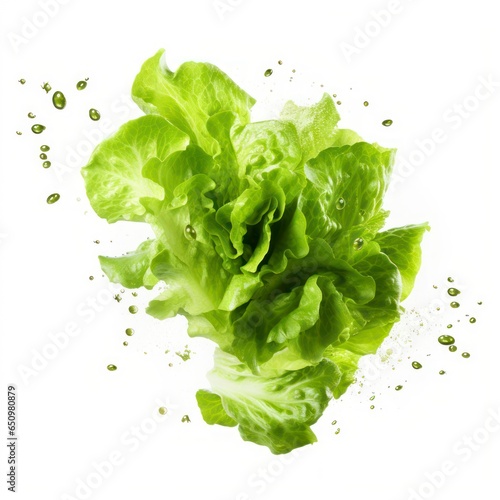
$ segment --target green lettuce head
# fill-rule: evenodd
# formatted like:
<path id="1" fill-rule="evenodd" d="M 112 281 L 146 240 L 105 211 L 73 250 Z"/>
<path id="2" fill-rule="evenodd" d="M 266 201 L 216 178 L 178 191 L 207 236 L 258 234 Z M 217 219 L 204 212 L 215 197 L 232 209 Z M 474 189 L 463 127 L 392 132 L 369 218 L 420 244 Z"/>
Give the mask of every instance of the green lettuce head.
<path id="1" fill-rule="evenodd" d="M 163 50 L 144 63 L 132 87 L 132 97 L 146 115 L 123 125 L 116 134 L 99 144 L 82 172 L 88 197 L 96 213 L 111 223 L 119 221 L 148 222 L 157 238 L 141 243 L 136 250 L 120 257 L 100 257 L 101 266 L 111 281 L 129 288 L 152 287 L 163 281 L 167 288 L 148 305 L 147 313 L 162 320 L 180 314 L 188 318 L 188 335 L 205 337 L 217 343 L 213 370 L 207 375 L 212 391 L 200 390 L 196 397 L 206 423 L 238 427 L 243 439 L 267 446 L 274 453 L 286 453 L 317 440 L 310 427 L 322 414 L 332 397 L 340 397 L 354 380 L 360 357 L 375 353 L 401 315 L 401 303 L 411 291 L 421 260 L 420 242 L 428 227 L 425 223 L 382 231 L 388 212 L 381 209 L 396 151 L 364 142 L 355 132 L 338 128 L 339 116 L 331 97 L 326 94 L 315 106 L 301 107 L 290 102 L 285 105 L 279 120 L 250 122 L 250 111 L 255 101 L 218 68 L 210 64 L 187 62 L 172 73 L 162 62 Z"/>

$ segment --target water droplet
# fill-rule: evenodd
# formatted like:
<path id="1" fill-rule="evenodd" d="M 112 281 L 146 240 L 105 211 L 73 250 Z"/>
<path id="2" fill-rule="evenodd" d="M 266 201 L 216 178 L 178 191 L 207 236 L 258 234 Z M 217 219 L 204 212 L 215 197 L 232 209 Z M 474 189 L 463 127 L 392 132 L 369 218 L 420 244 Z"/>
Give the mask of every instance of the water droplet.
<path id="1" fill-rule="evenodd" d="M 452 324 L 448 324 L 447 327 L 449 329 L 450 329 L 454 326 Z"/>
<path id="2" fill-rule="evenodd" d="M 344 198 L 341 197 L 337 200 L 336 205 L 337 210 L 343 210 L 345 207 L 346 202 L 345 202 Z"/>
<path id="3" fill-rule="evenodd" d="M 126 341 L 124 341 L 123 344 L 124 346 L 128 346 L 128 342 Z"/>
<path id="4" fill-rule="evenodd" d="M 46 128 L 46 127 L 40 124 L 36 124 L 32 126 L 31 129 L 33 133 L 38 134 L 42 133 Z"/>
<path id="5" fill-rule="evenodd" d="M 181 422 L 186 423 L 190 423 L 191 421 L 188 415 L 184 415 L 181 420 Z"/>
<path id="6" fill-rule="evenodd" d="M 456 352 L 457 350 L 457 346 L 453 345 L 450 345 L 449 347 L 449 351 L 452 352 Z"/>
<path id="7" fill-rule="evenodd" d="M 335 435 L 338 435 L 340 432 L 340 428 L 337 428 L 336 432 L 335 430 Z"/>
<path id="8" fill-rule="evenodd" d="M 371 405 L 370 408 L 371 409 L 373 410 L 375 407 L 374 405 Z"/>
<path id="9" fill-rule="evenodd" d="M 60 199 L 60 195 L 58 193 L 54 193 L 50 195 L 49 195 L 46 201 L 49 204 L 53 204 L 59 200 Z"/>
<path id="10" fill-rule="evenodd" d="M 94 280 L 94 276 L 89 276 L 89 280 L 92 280 L 90 281 Z"/>
<path id="11" fill-rule="evenodd" d="M 19 83 L 22 85 L 24 85 L 26 82 L 27 81 L 23 78 L 19 80 Z"/>
<path id="12" fill-rule="evenodd" d="M 454 288 L 449 288 L 447 291 L 449 295 L 454 297 L 459 295 L 461 293 L 458 289 Z"/>
<path id="13" fill-rule="evenodd" d="M 439 287 L 437 285 L 433 285 L 433 288 L 436 289 Z"/>
<path id="14" fill-rule="evenodd" d="M 337 94 L 332 94 L 332 95 L 335 99 L 337 96 Z"/>
<path id="15" fill-rule="evenodd" d="M 168 413 L 168 409 L 165 407 L 160 407 L 158 410 L 158 412 L 162 415 L 166 415 Z"/>
<path id="16" fill-rule="evenodd" d="M 364 242 L 363 238 L 356 238 L 354 241 L 353 246 L 355 250 L 359 250 L 363 247 L 364 243 Z"/>
<path id="17" fill-rule="evenodd" d="M 480 301 L 476 303 L 479 305 L 482 305 L 483 303 L 484 302 Z"/>
<path id="18" fill-rule="evenodd" d="M 136 314 L 138 311 L 138 307 L 134 305 L 130 305 L 128 309 L 131 314 Z"/>
<path id="19" fill-rule="evenodd" d="M 50 149 L 51 148 L 47 145 L 42 145 L 40 148 L 40 150 L 44 152 L 48 152 Z"/>
<path id="20" fill-rule="evenodd" d="M 40 159 L 45 160 L 47 159 L 47 155 L 44 153 L 42 153 L 39 155 Z"/>
<path id="21" fill-rule="evenodd" d="M 375 395 L 373 395 L 368 399 L 371 401 L 373 401 L 375 399 Z"/>
<path id="22" fill-rule="evenodd" d="M 282 65 L 283 63 L 282 59 L 281 61 L 280 59 L 278 62 L 279 65 Z"/>
<path id="23" fill-rule="evenodd" d="M 442 335 L 438 337 L 438 342 L 443 345 L 451 345 L 455 343 L 455 338 L 449 335 Z"/>
<path id="24" fill-rule="evenodd" d="M 41 84 L 41 88 L 46 91 L 46 93 L 50 92 L 52 88 L 48 82 L 44 82 L 42 86 Z"/>
<path id="25" fill-rule="evenodd" d="M 92 107 L 89 111 L 89 117 L 94 121 L 98 121 L 101 117 L 99 111 L 93 108 Z"/>
<path id="26" fill-rule="evenodd" d="M 339 100 L 337 101 L 336 102 L 337 105 L 341 105 L 343 103 Z"/>
<path id="27" fill-rule="evenodd" d="M 388 127 L 392 125 L 393 124 L 393 120 L 389 119 L 387 119 L 382 122 L 382 124 L 383 126 Z"/>
<path id="28" fill-rule="evenodd" d="M 187 225 L 185 228 L 185 231 L 184 231 L 186 238 L 190 239 L 195 240 L 197 236 L 196 230 L 191 225 Z"/>
<path id="29" fill-rule="evenodd" d="M 463 352 L 462 355 L 463 358 L 470 358 L 470 353 L 466 352 Z"/>
<path id="30" fill-rule="evenodd" d="M 412 367 L 415 369 L 421 369 L 422 367 L 421 363 L 420 363 L 416 361 L 415 361 L 413 362 L 412 363 Z"/>
<path id="31" fill-rule="evenodd" d="M 16 134 L 20 136 L 21 134 L 22 136 L 22 132 L 20 131 L 16 131 Z"/>
<path id="32" fill-rule="evenodd" d="M 66 104 L 67 103 L 66 98 L 62 92 L 61 91 L 57 91 L 53 94 L 52 99 L 52 101 L 55 108 L 61 110 L 65 108 Z"/>
<path id="33" fill-rule="evenodd" d="M 78 91 L 84 90 L 87 86 L 87 82 L 82 80 L 82 81 L 77 82 L 76 87 Z"/>
<path id="34" fill-rule="evenodd" d="M 49 168 L 51 166 L 51 162 L 49 161 L 45 161 L 42 163 L 42 167 L 45 168 Z"/>
<path id="35" fill-rule="evenodd" d="M 454 301 L 450 303 L 450 305 L 452 308 L 456 308 L 460 307 L 460 304 L 458 302 Z"/>
<path id="36" fill-rule="evenodd" d="M 454 281 L 454 279 L 452 277 L 448 277 L 447 280 L 448 282 L 453 283 Z"/>
<path id="37" fill-rule="evenodd" d="M 272 75 L 273 74 L 273 70 L 271 69 L 267 69 L 264 74 L 265 77 L 268 77 Z"/>
<path id="38" fill-rule="evenodd" d="M 117 370 L 117 366 L 116 366 L 113 364 L 109 364 L 107 367 L 108 370 L 111 371 L 115 371 Z"/>
<path id="39" fill-rule="evenodd" d="M 135 331 L 131 328 L 127 328 L 125 331 L 125 332 L 127 336 L 131 336 L 134 335 Z"/>
<path id="40" fill-rule="evenodd" d="M 403 387 L 402 385 L 397 385 L 395 388 L 396 391 L 400 391 Z"/>
<path id="41" fill-rule="evenodd" d="M 27 116 L 31 119 L 37 118 L 36 117 L 36 115 L 34 113 L 30 112 L 29 112 Z"/>
<path id="42" fill-rule="evenodd" d="M 471 317 L 469 320 L 469 322 L 473 324 L 476 323 L 476 319 L 475 317 Z"/>
<path id="43" fill-rule="evenodd" d="M 444 370 L 440 370 L 439 373 L 440 375 L 444 375 L 446 372 Z"/>
<path id="44" fill-rule="evenodd" d="M 94 240 L 93 243 L 98 244 L 100 244 L 100 240 Z"/>
<path id="45" fill-rule="evenodd" d="M 332 425 L 336 425 L 337 424 L 337 420 L 333 420 L 331 424 Z"/>
<path id="46" fill-rule="evenodd" d="M 368 101 L 364 101 L 363 104 L 365 107 L 369 106 L 369 102 Z"/>
<path id="47" fill-rule="evenodd" d="M 132 291 L 132 296 L 137 297 L 138 295 L 138 293 L 134 291 L 133 293 Z"/>

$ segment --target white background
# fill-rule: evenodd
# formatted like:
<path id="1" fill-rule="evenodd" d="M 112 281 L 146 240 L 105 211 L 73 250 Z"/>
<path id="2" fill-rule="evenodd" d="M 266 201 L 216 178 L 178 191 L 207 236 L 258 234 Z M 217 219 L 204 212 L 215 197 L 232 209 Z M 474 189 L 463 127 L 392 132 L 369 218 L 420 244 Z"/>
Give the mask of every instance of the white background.
<path id="1" fill-rule="evenodd" d="M 18 393 L 18 499 L 118 498 L 160 498 L 222 500 L 328 498 L 384 500 L 494 498 L 499 492 L 500 434 L 488 415 L 499 414 L 496 261 L 499 101 L 498 29 L 495 12 L 490 1 L 325 1 L 203 0 L 178 2 L 145 0 L 140 2 L 53 0 L 47 15 L 40 1 L 3 1 L 0 16 L 2 53 L 0 199 L 1 415 L 6 415 L 6 387 L 14 382 Z M 381 352 L 365 365 L 359 380 L 340 401 L 334 401 L 314 429 L 320 441 L 280 460 L 261 447 L 242 441 L 236 429 L 213 428 L 202 422 L 193 396 L 198 388 L 206 387 L 205 372 L 210 368 L 212 345 L 186 337 L 184 320 L 154 321 L 142 311 L 151 295 L 141 291 L 136 299 L 127 290 L 118 304 L 98 267 L 97 254 L 117 255 L 132 249 L 150 233 L 139 224 L 108 224 L 96 217 L 87 203 L 79 168 L 84 165 L 93 144 L 139 112 L 128 99 L 131 84 L 143 61 L 163 47 L 172 70 L 185 60 L 214 62 L 258 100 L 254 119 L 273 118 L 287 98 L 311 104 L 325 91 L 338 94 L 343 125 L 354 128 L 368 140 L 399 149 L 399 159 L 386 207 L 392 210 L 391 225 L 429 221 L 433 230 L 425 236 L 423 264 L 414 293 L 405 305 L 408 311 Z M 68 95 L 66 110 L 56 111 L 39 85 L 45 81 Z M 452 354 L 435 341 L 450 322 L 460 350 Z M 454 276 L 462 307 L 450 309 L 446 277 Z M 43 143 L 49 144 L 52 167 L 44 171 L 38 158 Z M 187 363 L 174 354 L 187 344 L 194 352 Z M 103 120 L 92 123 L 86 114 L 91 106 L 101 110 Z M 41 137 L 28 130 L 35 121 L 48 125 Z M 44 199 L 54 191 L 62 194 L 59 202 L 48 206 Z M 6 478 L 7 447 L 0 454 L 2 478 Z M 88 89 L 77 93 L 75 82 L 89 76 Z M 52 339 L 58 335 L 68 344 L 55 352 Z M 72 338 L 62 333 L 71 324 L 79 330 Z M 136 303 L 142 310 L 134 317 L 126 307 Z M 418 372 L 410 367 L 414 358 L 425 366 Z M 0 436 L 6 435 L 6 418 L 0 418 Z M 166 406 L 170 412 L 160 420 L 158 407 Z M 129 325 L 137 331 L 130 339 L 123 332 Z M 380 125 L 386 117 L 395 120 L 391 128 Z M 118 365 L 116 373 L 105 370 L 109 362 Z M 101 464 L 119 456 L 112 469 Z M 478 323 L 470 325 L 466 314 L 475 315 Z M 270 78 L 262 76 L 267 67 L 275 70 Z M 465 349 L 472 354 L 468 361 L 459 355 Z M 2 499 L 8 485 L 1 480 Z M 492 81 L 489 91 L 480 81 Z M 180 422 L 187 413 L 192 423 Z"/>

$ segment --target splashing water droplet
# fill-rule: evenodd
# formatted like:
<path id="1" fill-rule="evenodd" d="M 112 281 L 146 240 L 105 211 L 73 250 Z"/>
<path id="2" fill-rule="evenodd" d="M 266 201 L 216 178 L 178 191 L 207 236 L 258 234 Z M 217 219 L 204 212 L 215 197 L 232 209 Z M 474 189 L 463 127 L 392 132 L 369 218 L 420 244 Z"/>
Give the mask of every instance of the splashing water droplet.
<path id="1" fill-rule="evenodd" d="M 127 336 L 131 336 L 134 335 L 135 331 L 131 328 L 127 328 L 125 331 L 125 332 Z"/>
<path id="2" fill-rule="evenodd" d="M 422 367 L 421 363 L 420 363 L 416 361 L 415 361 L 413 362 L 412 363 L 412 367 L 415 369 L 421 369 Z"/>
<path id="3" fill-rule="evenodd" d="M 136 314 L 138 311 L 138 307 L 134 305 L 130 305 L 128 309 L 131 314 Z"/>
<path id="4" fill-rule="evenodd" d="M 457 346 L 453 345 L 449 346 L 449 351 L 452 352 L 456 352 L 457 350 Z"/>
<path id="5" fill-rule="evenodd" d="M 440 370 L 439 373 L 440 375 L 444 375 L 446 372 L 444 370 Z"/>
<path id="6" fill-rule="evenodd" d="M 85 81 L 78 81 L 76 85 L 77 90 L 82 91 L 80 90 L 84 90 L 87 86 L 87 82 Z"/>
<path id="7" fill-rule="evenodd" d="M 45 90 L 46 93 L 49 93 L 52 89 L 52 88 L 48 82 L 44 82 L 41 86 L 42 89 Z"/>
<path id="8" fill-rule="evenodd" d="M 29 112 L 27 116 L 31 119 L 37 118 L 36 117 L 36 115 L 34 113 L 30 112 Z"/>
<path id="9" fill-rule="evenodd" d="M 265 77 L 268 77 L 272 75 L 273 74 L 273 70 L 271 69 L 267 69 L 264 74 Z"/>
<path id="10" fill-rule="evenodd" d="M 459 295 L 461 293 L 460 290 L 459 290 L 455 288 L 449 288 L 447 291 L 449 295 L 454 297 Z"/>
<path id="11" fill-rule="evenodd" d="M 166 415 L 168 413 L 168 409 L 165 407 L 160 407 L 158 410 L 158 412 L 162 415 Z"/>
<path id="12" fill-rule="evenodd" d="M 44 152 L 48 152 L 50 149 L 51 148 L 47 145 L 42 145 L 40 148 L 40 150 Z"/>
<path id="13" fill-rule="evenodd" d="M 369 106 L 369 102 L 368 101 L 364 101 L 363 104 L 365 107 Z"/>
<path id="14" fill-rule="evenodd" d="M 54 193 L 50 195 L 49 195 L 46 201 L 49 204 L 53 204 L 57 202 L 60 198 L 60 196 L 58 193 Z"/>
<path id="15" fill-rule="evenodd" d="M 454 281 L 454 279 L 452 277 L 448 277 L 447 280 L 448 282 L 453 283 Z"/>
<path id="16" fill-rule="evenodd" d="M 40 124 L 36 124 L 32 126 L 31 129 L 33 133 L 38 134 L 42 133 L 46 128 L 46 127 Z"/>
<path id="17" fill-rule="evenodd" d="M 344 199 L 344 198 L 341 197 L 337 200 L 336 205 L 337 210 L 343 210 L 345 207 L 346 203 Z"/>
<path id="18" fill-rule="evenodd" d="M 438 342 L 443 345 L 451 345 L 455 343 L 455 338 L 449 335 L 442 335 L 438 337 Z"/>
<path id="19" fill-rule="evenodd" d="M 50 168 L 51 164 L 51 162 L 49 161 L 45 161 L 42 163 L 42 167 L 45 168 Z"/>
<path id="20" fill-rule="evenodd" d="M 450 305 L 452 308 L 456 308 L 460 307 L 460 304 L 458 302 L 454 301 L 450 303 Z"/>
<path id="21" fill-rule="evenodd" d="M 110 371 L 115 371 L 117 370 L 117 366 L 113 364 L 109 364 L 108 366 L 107 364 L 107 369 Z"/>
<path id="22" fill-rule="evenodd" d="M 66 97 L 64 95 L 61 91 L 57 91 L 53 94 L 52 99 L 52 101 L 55 108 L 60 110 L 64 109 L 67 103 Z"/>
<path id="23" fill-rule="evenodd" d="M 475 317 L 471 317 L 469 320 L 469 322 L 473 324 L 477 322 L 475 321 L 477 321 Z"/>
<path id="24" fill-rule="evenodd" d="M 187 225 L 185 228 L 184 232 L 186 237 L 187 238 L 191 240 L 196 240 L 197 234 L 195 229 L 191 225 Z"/>
<path id="25" fill-rule="evenodd" d="M 45 160 L 47 159 L 47 155 L 44 153 L 42 153 L 39 155 L 40 159 Z"/>
<path id="26" fill-rule="evenodd" d="M 395 388 L 396 391 L 400 391 L 403 387 L 402 385 L 397 385 Z"/>
<path id="27" fill-rule="evenodd" d="M 98 121 L 101 117 L 99 111 L 93 108 L 92 107 L 89 111 L 89 117 L 94 121 Z"/>
<path id="28" fill-rule="evenodd" d="M 463 358 L 470 358 L 470 353 L 466 352 L 463 352 L 462 355 Z"/>
<path id="29" fill-rule="evenodd" d="M 382 124 L 383 126 L 388 127 L 392 125 L 393 124 L 393 120 L 389 119 L 387 119 L 382 122 Z"/>
<path id="30" fill-rule="evenodd" d="M 354 241 L 353 246 L 355 250 L 359 250 L 363 247 L 364 243 L 364 242 L 363 238 L 356 238 Z"/>
<path id="31" fill-rule="evenodd" d="M 24 85 L 26 82 L 27 81 L 23 78 L 19 80 L 19 83 L 22 85 Z"/>

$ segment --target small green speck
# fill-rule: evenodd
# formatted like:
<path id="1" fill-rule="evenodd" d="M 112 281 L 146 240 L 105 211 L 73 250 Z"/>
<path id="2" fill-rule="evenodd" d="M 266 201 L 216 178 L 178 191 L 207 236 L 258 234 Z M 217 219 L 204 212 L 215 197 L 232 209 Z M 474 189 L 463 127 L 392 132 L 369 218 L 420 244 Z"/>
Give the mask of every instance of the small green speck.
<path id="1" fill-rule="evenodd" d="M 40 148 L 41 151 L 44 152 L 48 152 L 50 149 L 51 148 L 47 145 L 42 145 Z"/>
<path id="2" fill-rule="evenodd" d="M 371 401 L 373 401 L 375 399 L 375 395 L 373 395 L 368 399 Z"/>
<path id="3" fill-rule="evenodd" d="M 44 82 L 41 86 L 42 89 L 46 91 L 46 93 L 49 93 L 52 89 L 52 88 L 48 82 Z"/>
<path id="4" fill-rule="evenodd" d="M 449 351 L 452 352 L 456 352 L 457 350 L 457 346 L 453 345 L 450 345 L 449 347 Z"/>
<path id="5" fill-rule="evenodd" d="M 128 309 L 131 314 L 136 314 L 138 311 L 138 307 L 134 305 L 130 305 Z"/>
<path id="6" fill-rule="evenodd" d="M 165 407 L 160 407 L 158 410 L 158 412 L 162 415 L 166 415 L 168 413 L 168 409 Z"/>
<path id="7" fill-rule="evenodd" d="M 376 407 L 373 405 L 371 405 L 370 408 L 372 410 Z"/>
<path id="8" fill-rule="evenodd" d="M 454 279 L 452 277 L 448 277 L 447 280 L 448 282 L 453 283 L 454 281 Z"/>
<path id="9" fill-rule="evenodd" d="M 454 288 L 449 288 L 447 291 L 450 296 L 456 296 L 460 294 L 461 293 L 458 289 Z"/>
<path id="10" fill-rule="evenodd" d="M 463 352 L 462 355 L 463 358 L 470 358 L 470 353 L 466 352 Z"/>
<path id="11" fill-rule="evenodd" d="M 26 82 L 27 81 L 23 78 L 19 80 L 19 83 L 22 85 L 24 85 Z"/>
<path id="12" fill-rule="evenodd" d="M 383 126 L 388 127 L 392 125 L 393 124 L 393 120 L 389 119 L 387 119 L 382 122 L 382 124 Z"/>
<path id="13" fill-rule="evenodd" d="M 60 196 L 58 193 L 54 193 L 50 195 L 47 198 L 46 202 L 49 204 L 53 204 L 57 202 L 60 198 Z"/>
<path id="14" fill-rule="evenodd" d="M 115 371 L 117 370 L 117 366 L 114 365 L 114 364 L 110 364 L 106 366 L 109 371 Z"/>
<path id="15" fill-rule="evenodd" d="M 272 69 L 268 69 L 264 72 L 264 76 L 267 77 L 271 76 L 273 74 L 273 70 Z"/>
<path id="16" fill-rule="evenodd" d="M 20 131 L 16 131 L 16 134 L 20 136 L 21 134 L 22 136 L 22 132 Z"/>
<path id="17" fill-rule="evenodd" d="M 473 324 L 477 322 L 475 321 L 477 321 L 475 317 L 471 317 L 469 320 L 469 322 Z"/>
<path id="18" fill-rule="evenodd" d="M 447 327 L 449 329 L 450 329 L 454 326 L 452 324 L 448 324 Z"/>
<path id="19" fill-rule="evenodd" d="M 44 153 L 42 153 L 39 155 L 40 159 L 45 160 L 47 159 L 47 155 Z"/>
<path id="20" fill-rule="evenodd" d="M 51 164 L 51 162 L 49 161 L 45 161 L 42 163 L 42 167 L 45 168 L 50 168 Z"/>
<path id="21" fill-rule="evenodd" d="M 134 329 L 130 328 L 127 328 L 125 331 L 125 332 L 127 336 L 131 336 L 134 335 L 135 332 Z"/>
<path id="22" fill-rule="evenodd" d="M 338 435 L 340 432 L 340 428 L 337 428 L 335 432 L 335 435 Z"/>
<path id="23" fill-rule="evenodd" d="M 440 370 L 439 373 L 440 375 L 444 375 L 446 372 L 444 370 Z"/>
<path id="24" fill-rule="evenodd" d="M 368 101 L 364 101 L 363 104 L 365 107 L 369 106 L 369 102 Z"/>
<path id="25" fill-rule="evenodd" d="M 36 115 L 34 113 L 30 112 L 29 112 L 27 116 L 31 119 L 37 118 L 36 117 Z"/>
<path id="26" fill-rule="evenodd" d="M 126 341 L 124 341 L 123 344 L 123 346 L 128 346 L 128 342 Z"/>
<path id="27" fill-rule="evenodd" d="M 450 303 L 450 305 L 452 308 L 456 308 L 460 307 L 460 304 L 458 302 L 454 301 Z"/>
<path id="28" fill-rule="evenodd" d="M 184 415 L 181 420 L 181 422 L 186 423 L 190 423 L 191 421 L 188 415 Z"/>
<path id="29" fill-rule="evenodd" d="M 94 276 L 90 275 L 92 276 L 89 276 L 89 280 L 91 281 L 94 280 Z"/>
<path id="30" fill-rule="evenodd" d="M 413 362 L 412 363 L 412 367 L 415 369 L 421 369 L 422 367 L 421 363 L 420 363 L 416 361 L 415 361 Z"/>
<path id="31" fill-rule="evenodd" d="M 402 385 L 397 385 L 395 388 L 396 391 L 400 391 L 403 387 Z"/>

